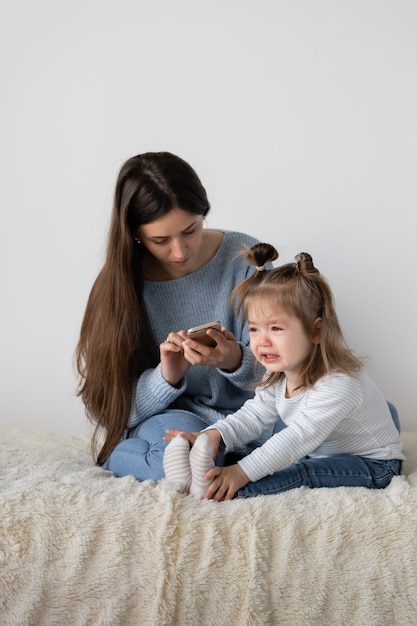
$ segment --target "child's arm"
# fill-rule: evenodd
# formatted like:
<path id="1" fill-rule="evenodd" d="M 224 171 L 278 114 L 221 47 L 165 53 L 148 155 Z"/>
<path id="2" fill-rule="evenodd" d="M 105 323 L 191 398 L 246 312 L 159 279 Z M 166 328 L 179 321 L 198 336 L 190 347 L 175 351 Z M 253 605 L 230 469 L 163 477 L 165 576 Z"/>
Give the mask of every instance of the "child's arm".
<path id="1" fill-rule="evenodd" d="M 247 400 L 242 407 L 235 412 L 216 422 L 213 427 L 220 431 L 221 435 L 226 447 L 226 453 L 231 451 L 254 440 L 273 427 L 279 418 L 276 405 L 275 396 L 277 385 L 274 385 L 266 389 L 257 388 L 254 398 Z"/>

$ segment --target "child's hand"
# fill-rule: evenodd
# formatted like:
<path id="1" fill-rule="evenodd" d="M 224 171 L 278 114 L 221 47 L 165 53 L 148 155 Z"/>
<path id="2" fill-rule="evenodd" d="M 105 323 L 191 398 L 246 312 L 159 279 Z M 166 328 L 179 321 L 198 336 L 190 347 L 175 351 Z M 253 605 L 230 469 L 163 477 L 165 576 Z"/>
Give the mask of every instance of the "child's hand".
<path id="1" fill-rule="evenodd" d="M 233 499 L 238 490 L 250 482 L 249 479 L 238 464 L 225 467 L 214 467 L 206 473 L 205 478 L 212 481 L 204 495 L 204 499 L 212 499 L 219 502 Z"/>
<path id="2" fill-rule="evenodd" d="M 211 448 L 212 457 L 213 461 L 215 460 L 217 455 L 222 438 L 220 432 L 214 428 L 209 429 L 199 433 L 199 435 L 204 434 L 208 436 L 210 442 Z"/>

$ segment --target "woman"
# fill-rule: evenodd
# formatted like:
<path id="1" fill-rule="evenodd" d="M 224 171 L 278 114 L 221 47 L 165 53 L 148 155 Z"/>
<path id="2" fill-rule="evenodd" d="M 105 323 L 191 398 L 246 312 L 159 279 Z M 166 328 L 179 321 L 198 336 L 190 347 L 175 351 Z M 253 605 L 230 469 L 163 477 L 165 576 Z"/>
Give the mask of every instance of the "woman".
<path id="1" fill-rule="evenodd" d="M 88 300 L 77 348 L 77 366 L 80 377 L 79 393 L 85 405 L 87 414 L 96 426 L 93 439 L 95 446 L 101 441 L 96 461 L 119 476 L 130 474 L 141 480 L 158 480 L 164 476 L 162 460 L 167 442 L 163 440 L 166 429 L 193 431 L 200 430 L 238 409 L 253 393 L 255 379 L 247 329 L 241 318 L 233 315 L 229 307 L 229 297 L 233 287 L 253 272 L 238 254 L 243 248 L 254 245 L 255 239 L 243 234 L 202 228 L 210 207 L 205 190 L 195 171 L 182 159 L 168 152 L 142 154 L 129 159 L 121 168 L 117 181 L 105 263 L 94 284 Z M 216 342 L 214 349 L 187 338 L 186 329 L 211 320 L 221 320 L 223 329 L 206 331 Z M 163 361 L 157 348 L 162 344 Z"/>

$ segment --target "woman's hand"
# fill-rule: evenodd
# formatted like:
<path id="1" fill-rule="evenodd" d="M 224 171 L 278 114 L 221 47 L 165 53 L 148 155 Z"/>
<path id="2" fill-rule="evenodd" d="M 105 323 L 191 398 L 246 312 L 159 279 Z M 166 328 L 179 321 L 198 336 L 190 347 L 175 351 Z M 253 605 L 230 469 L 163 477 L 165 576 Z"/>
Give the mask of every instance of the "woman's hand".
<path id="1" fill-rule="evenodd" d="M 178 384 L 184 377 L 191 364 L 188 360 L 184 358 L 184 353 L 182 345 L 186 336 L 186 331 L 182 330 L 177 333 L 170 332 L 165 341 L 160 344 L 160 353 L 162 373 L 163 376 L 166 381 L 173 386 L 177 386 Z"/>
<path id="2" fill-rule="evenodd" d="M 226 467 L 219 467 L 215 466 L 206 473 L 205 478 L 208 480 L 212 480 L 204 496 L 205 499 L 212 499 L 219 502 L 221 501 L 230 500 L 234 498 L 238 490 L 250 482 L 250 480 L 238 464 L 234 464 Z"/>
<path id="3" fill-rule="evenodd" d="M 207 430 L 196 432 L 187 432 L 174 429 L 167 429 L 166 434 L 162 439 L 166 441 L 170 441 L 176 437 L 176 436 L 180 436 L 188 441 L 192 446 L 196 440 L 202 433 L 206 434 L 209 438 L 212 450 L 212 454 L 213 460 L 215 459 L 222 439 L 220 432 L 216 428 L 211 428 Z"/>
<path id="4" fill-rule="evenodd" d="M 217 345 L 213 348 L 202 344 L 197 341 L 187 338 L 182 343 L 184 358 L 192 365 L 203 365 L 217 368 L 232 372 L 240 366 L 242 359 L 242 351 L 240 346 L 233 334 L 224 327 L 220 331 L 213 329 L 206 330 L 208 336 L 212 337 L 216 341 Z"/>
<path id="5" fill-rule="evenodd" d="M 187 432 L 174 429 L 166 429 L 166 435 L 162 439 L 166 441 L 170 441 L 176 437 L 176 436 L 180 436 L 188 441 L 192 446 L 196 440 L 200 433 L 201 432 Z"/>

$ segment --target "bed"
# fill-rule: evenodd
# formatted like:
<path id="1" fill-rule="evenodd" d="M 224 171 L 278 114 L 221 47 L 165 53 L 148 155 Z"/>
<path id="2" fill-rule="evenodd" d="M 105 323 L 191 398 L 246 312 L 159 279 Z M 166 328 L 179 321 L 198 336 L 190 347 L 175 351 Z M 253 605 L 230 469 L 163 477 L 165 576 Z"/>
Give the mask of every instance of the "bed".
<path id="1" fill-rule="evenodd" d="M 0 429 L 0 625 L 5 626 L 221 626 L 272 625 L 298 626 L 417 625 L 417 432 L 402 433 L 407 459 L 402 476 L 394 478 L 388 489 L 377 491 L 355 488 L 309 490 L 305 487 L 278 495 L 220 503 L 199 500 L 177 493 L 168 481 L 139 483 L 131 477 L 117 478 L 93 464 L 89 439 L 70 435 L 12 429 Z"/>

